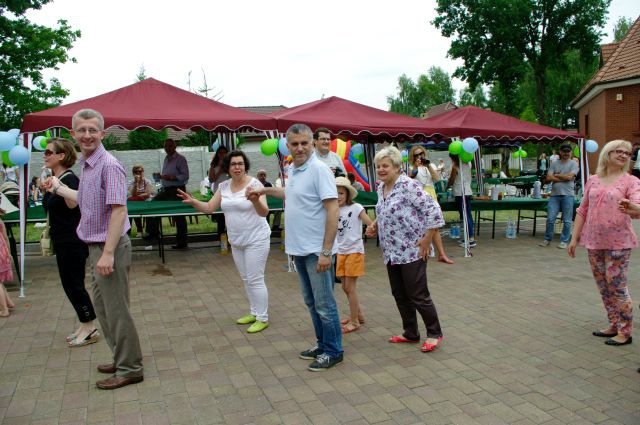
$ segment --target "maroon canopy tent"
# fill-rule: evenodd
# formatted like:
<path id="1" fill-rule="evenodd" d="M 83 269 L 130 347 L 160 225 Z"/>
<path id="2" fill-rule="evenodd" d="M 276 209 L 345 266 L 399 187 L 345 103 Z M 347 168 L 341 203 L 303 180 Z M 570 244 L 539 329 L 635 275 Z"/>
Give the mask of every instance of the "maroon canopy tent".
<path id="1" fill-rule="evenodd" d="M 224 132 L 231 132 L 249 130 L 271 130 L 277 128 L 274 118 L 256 114 L 212 100 L 151 78 L 136 83 L 95 97 L 46 110 L 26 115 L 21 128 L 21 133 L 41 132 L 54 127 L 70 128 L 72 115 L 77 111 L 84 108 L 96 109 L 105 116 L 105 128 L 117 126 L 129 130 L 146 127 L 158 130 L 165 128 L 188 129 L 195 127 L 201 127 L 209 131 Z"/>
<path id="2" fill-rule="evenodd" d="M 425 127 L 432 128 L 437 128 L 448 137 L 459 137 L 463 139 L 467 137 L 474 137 L 480 141 L 489 142 L 494 141 L 498 142 L 507 140 L 518 141 L 555 141 L 568 140 L 577 141 L 581 136 L 577 133 L 557 129 L 525 121 L 495 112 L 473 106 L 466 106 L 461 108 L 448 111 L 431 118 L 424 119 Z"/>
<path id="3" fill-rule="evenodd" d="M 389 138 L 400 139 L 424 139 L 435 134 L 445 135 L 437 126 L 433 126 L 420 119 L 397 114 L 381 110 L 337 97 L 333 96 L 327 98 L 271 113 L 269 116 L 277 119 L 278 130 L 283 133 L 292 125 L 296 123 L 304 123 L 308 125 L 314 130 L 320 127 L 326 127 L 334 134 L 347 134 L 356 139 L 365 139 L 369 140 Z"/>

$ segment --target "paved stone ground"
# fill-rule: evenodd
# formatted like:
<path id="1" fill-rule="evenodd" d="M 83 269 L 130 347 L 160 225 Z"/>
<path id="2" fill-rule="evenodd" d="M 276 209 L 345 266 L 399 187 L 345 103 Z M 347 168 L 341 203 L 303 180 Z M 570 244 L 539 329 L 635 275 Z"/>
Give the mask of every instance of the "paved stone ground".
<path id="1" fill-rule="evenodd" d="M 345 362 L 325 373 L 310 373 L 296 354 L 314 344 L 311 323 L 300 296 L 296 274 L 286 272 L 284 254 L 273 245 L 267 272 L 270 295 L 270 329 L 251 336 L 233 321 L 247 310 L 246 298 L 230 256 L 221 256 L 212 248 L 170 253 L 165 267 L 152 252 L 135 252 L 132 273 L 132 308 L 141 338 L 145 367 L 145 382 L 114 391 L 98 390 L 93 382 L 102 377 L 95 366 L 111 359 L 103 340 L 89 347 L 68 349 L 63 338 L 76 327 L 73 311 L 62 292 L 53 258 L 29 257 L 27 298 L 17 299 L 19 306 L 8 319 L 0 319 L 0 424 L 110 423 L 135 424 L 197 423 L 258 424 L 546 424 L 640 424 L 640 358 L 637 344 L 608 348 L 590 332 L 605 323 L 604 309 L 591 276 L 584 249 L 574 261 L 554 246 L 538 248 L 539 239 L 522 233 L 517 240 L 506 240 L 501 234 L 496 240 L 482 237 L 473 258 L 462 258 L 462 249 L 447 239 L 446 246 L 457 262 L 452 266 L 429 262 L 429 285 L 439 312 L 445 336 L 444 344 L 433 353 L 421 354 L 417 345 L 388 344 L 387 337 L 400 331 L 400 319 L 391 295 L 379 250 L 371 240 L 367 244 L 367 276 L 358 283 L 367 323 L 360 331 L 344 336 Z M 631 276 L 632 294 L 640 299 L 638 284 L 639 254 L 633 253 Z M 343 292 L 335 288 L 342 313 L 348 309 Z"/>

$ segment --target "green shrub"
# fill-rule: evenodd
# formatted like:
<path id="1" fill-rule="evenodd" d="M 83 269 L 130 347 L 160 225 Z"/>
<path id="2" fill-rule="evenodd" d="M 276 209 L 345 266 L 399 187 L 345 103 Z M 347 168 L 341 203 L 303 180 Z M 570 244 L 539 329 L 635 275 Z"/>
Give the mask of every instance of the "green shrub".
<path id="1" fill-rule="evenodd" d="M 132 131 L 128 133 L 129 149 L 135 150 L 160 149 L 164 147 L 164 143 L 168 136 L 168 131 L 165 129 L 158 131 L 145 128 Z"/>

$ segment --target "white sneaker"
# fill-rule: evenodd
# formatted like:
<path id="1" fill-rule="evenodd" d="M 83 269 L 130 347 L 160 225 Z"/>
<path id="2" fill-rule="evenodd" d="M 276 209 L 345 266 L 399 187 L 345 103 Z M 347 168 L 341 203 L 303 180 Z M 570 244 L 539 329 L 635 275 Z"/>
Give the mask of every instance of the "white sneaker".
<path id="1" fill-rule="evenodd" d="M 566 249 L 568 244 L 565 242 L 560 242 L 558 246 L 556 246 L 560 249 Z"/>
<path id="2" fill-rule="evenodd" d="M 539 244 L 539 246 L 544 247 L 546 247 L 550 245 L 550 241 L 545 239 Z"/>

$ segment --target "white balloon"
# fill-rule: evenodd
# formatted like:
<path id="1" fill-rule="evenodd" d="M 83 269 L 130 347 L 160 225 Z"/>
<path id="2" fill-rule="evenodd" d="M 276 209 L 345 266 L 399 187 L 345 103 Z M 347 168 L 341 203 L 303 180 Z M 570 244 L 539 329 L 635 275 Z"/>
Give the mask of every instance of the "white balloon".
<path id="1" fill-rule="evenodd" d="M 9 152 L 8 156 L 9 156 L 10 161 L 16 165 L 20 166 L 25 164 L 29 162 L 30 158 L 30 151 L 26 148 L 22 146 L 14 146 Z"/>
<path id="2" fill-rule="evenodd" d="M 477 141 L 473 138 L 469 137 L 470 138 L 466 138 L 462 141 L 463 149 L 464 151 L 468 153 L 474 153 L 479 147 L 479 145 Z"/>
<path id="3" fill-rule="evenodd" d="M 43 141 L 45 138 L 45 136 L 36 136 L 32 141 L 32 146 L 34 150 L 43 151 L 46 149 L 41 146 L 42 139 Z"/>
<path id="4" fill-rule="evenodd" d="M 12 147 L 16 145 L 17 141 L 17 136 L 8 132 L 0 132 L 0 151 L 9 151 Z"/>
<path id="5" fill-rule="evenodd" d="M 588 153 L 593 153 L 597 151 L 599 147 L 597 142 L 593 140 L 587 140 L 585 143 L 585 148 Z"/>

